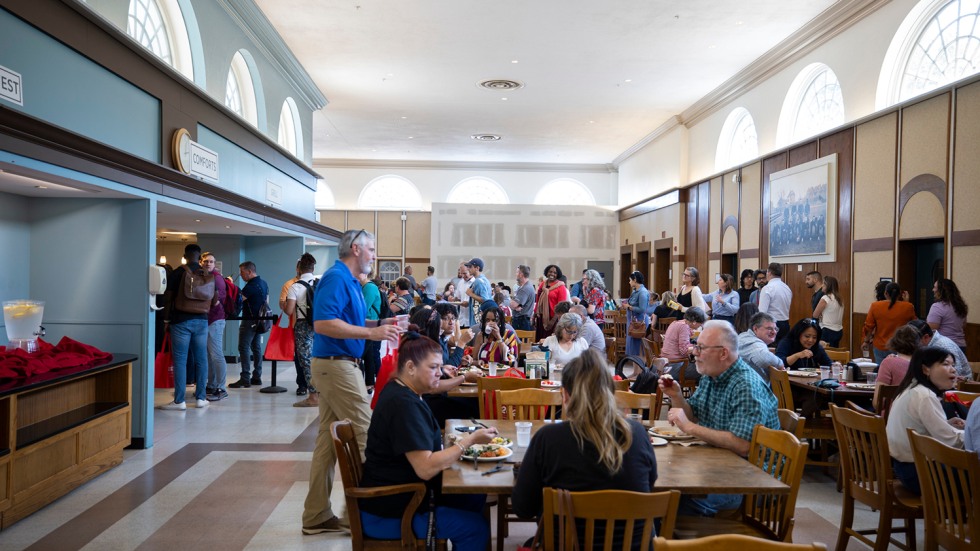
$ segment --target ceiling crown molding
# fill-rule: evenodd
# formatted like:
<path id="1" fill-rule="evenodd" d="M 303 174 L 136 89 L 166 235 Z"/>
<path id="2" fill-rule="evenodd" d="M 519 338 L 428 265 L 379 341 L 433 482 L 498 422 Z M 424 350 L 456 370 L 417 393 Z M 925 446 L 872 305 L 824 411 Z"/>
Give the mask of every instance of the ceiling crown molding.
<path id="1" fill-rule="evenodd" d="M 218 0 L 218 4 L 239 24 L 243 31 L 254 43 L 296 91 L 311 110 L 316 111 L 326 106 L 328 101 L 301 64 L 300 64 L 282 38 L 263 13 L 252 0 Z"/>
<path id="2" fill-rule="evenodd" d="M 657 128 L 621 154 L 613 160 L 612 165 L 617 167 L 623 162 L 641 149 L 645 147 L 649 144 L 655 141 L 673 129 L 681 125 L 681 118 L 675 114 Z"/>
<path id="3" fill-rule="evenodd" d="M 428 160 L 387 160 L 317 158 L 313 160 L 313 169 L 336 168 L 360 168 L 393 170 L 400 169 L 447 170 L 480 170 L 530 172 L 561 172 L 614 173 L 618 171 L 612 164 L 580 164 L 501 162 L 434 161 Z"/>

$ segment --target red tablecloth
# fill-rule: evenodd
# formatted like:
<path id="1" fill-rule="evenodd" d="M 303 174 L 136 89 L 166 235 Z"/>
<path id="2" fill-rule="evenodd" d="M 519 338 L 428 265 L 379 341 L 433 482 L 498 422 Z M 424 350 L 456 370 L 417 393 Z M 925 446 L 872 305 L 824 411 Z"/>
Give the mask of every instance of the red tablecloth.
<path id="1" fill-rule="evenodd" d="M 100 364 L 110 360 L 113 355 L 100 350 L 94 347 L 74 340 L 64 336 L 56 345 L 52 345 L 42 339 L 38 339 L 38 351 L 30 353 L 18 348 L 9 349 L 0 345 L 0 379 L 9 379 L 24 378 L 56 370 Z"/>

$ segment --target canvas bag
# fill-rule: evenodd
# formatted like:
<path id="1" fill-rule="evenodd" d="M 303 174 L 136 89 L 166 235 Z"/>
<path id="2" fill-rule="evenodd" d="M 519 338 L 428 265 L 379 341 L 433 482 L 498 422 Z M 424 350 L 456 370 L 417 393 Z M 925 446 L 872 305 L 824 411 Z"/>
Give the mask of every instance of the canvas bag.
<path id="1" fill-rule="evenodd" d="M 288 316 L 278 316 L 271 328 L 271 332 L 268 341 L 264 356 L 264 360 L 285 361 L 294 361 L 295 339 L 293 319 Z M 289 318 L 289 322 L 288 327 L 281 327 L 278 322 L 284 317 Z"/>
<path id="2" fill-rule="evenodd" d="M 165 330 L 160 352 L 156 353 L 154 366 L 155 374 L 155 379 L 154 384 L 155 388 L 174 388 L 173 359 L 169 328 Z"/>
<path id="3" fill-rule="evenodd" d="M 196 314 L 208 314 L 215 294 L 214 275 L 202 269 L 193 272 L 185 266 L 175 297 L 175 309 L 181 312 Z"/>

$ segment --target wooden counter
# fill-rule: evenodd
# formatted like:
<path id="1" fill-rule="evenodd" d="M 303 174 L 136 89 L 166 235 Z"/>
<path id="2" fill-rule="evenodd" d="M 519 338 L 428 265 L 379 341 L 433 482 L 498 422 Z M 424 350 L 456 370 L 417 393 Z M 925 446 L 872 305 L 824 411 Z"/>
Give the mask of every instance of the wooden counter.
<path id="1" fill-rule="evenodd" d="M 0 530 L 4 529 L 105 471 L 121 463 L 123 449 L 130 444 L 132 365 L 137 356 L 116 353 L 110 361 L 100 365 L 59 370 L 16 380 L 6 380 L 0 383 Z"/>

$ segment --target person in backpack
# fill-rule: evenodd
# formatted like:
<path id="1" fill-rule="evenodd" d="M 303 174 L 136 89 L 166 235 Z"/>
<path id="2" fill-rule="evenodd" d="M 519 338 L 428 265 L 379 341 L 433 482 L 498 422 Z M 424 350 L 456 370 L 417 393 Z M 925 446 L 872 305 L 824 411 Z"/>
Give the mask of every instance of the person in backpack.
<path id="1" fill-rule="evenodd" d="M 386 301 L 382 300 L 379 288 L 370 278 L 370 273 L 358 275 L 366 308 L 366 320 L 372 320 L 376 321 L 382 318 L 383 310 L 387 311 L 386 317 L 390 317 L 390 310 L 388 310 Z M 369 393 L 373 392 L 376 382 L 376 378 L 381 362 L 380 354 L 381 342 L 368 340 L 365 344 L 365 348 L 362 358 L 362 368 L 366 387 Z"/>
<path id="2" fill-rule="evenodd" d="M 288 290 L 282 313 L 295 318 L 294 333 L 294 362 L 296 370 L 297 396 L 309 394 L 306 398 L 295 403 L 293 407 L 318 407 L 318 393 L 311 381 L 310 367 L 314 334 L 312 312 L 312 305 L 318 280 L 313 274 L 317 262 L 310 253 L 304 253 L 297 263 L 297 270 L 300 274 L 297 280 Z"/>
<path id="3" fill-rule="evenodd" d="M 202 267 L 215 278 L 215 302 L 208 313 L 208 335 L 207 339 L 208 375 L 206 390 L 206 400 L 211 401 L 219 401 L 229 396 L 226 390 L 227 366 L 223 349 L 223 338 L 226 322 L 226 305 L 228 293 L 228 283 L 216 268 L 216 258 L 210 251 L 202 254 Z"/>
<path id="4" fill-rule="evenodd" d="M 201 265 L 201 248 L 196 244 L 188 244 L 183 253 L 187 263 L 175 269 L 171 281 L 175 283 L 167 289 L 166 296 L 169 307 L 169 329 L 171 333 L 174 380 L 174 400 L 159 407 L 164 410 L 186 411 L 185 397 L 188 354 L 192 349 L 195 367 L 195 398 L 197 408 L 206 408 L 209 404 L 206 398 L 206 388 L 208 372 L 207 365 L 208 313 L 216 302 L 214 276 L 206 272 Z"/>
<path id="5" fill-rule="evenodd" d="M 239 381 L 228 385 L 232 388 L 248 388 L 253 385 L 261 385 L 262 364 L 263 360 L 262 345 L 262 335 L 265 331 L 258 325 L 263 322 L 257 319 L 267 303 L 269 291 L 266 282 L 257 274 L 255 264 L 249 260 L 239 265 L 241 279 L 246 282 L 240 293 L 243 298 L 242 319 L 239 329 L 239 341 L 238 348 L 240 357 L 241 373 Z"/>

